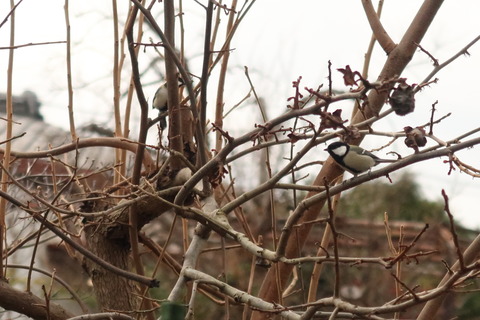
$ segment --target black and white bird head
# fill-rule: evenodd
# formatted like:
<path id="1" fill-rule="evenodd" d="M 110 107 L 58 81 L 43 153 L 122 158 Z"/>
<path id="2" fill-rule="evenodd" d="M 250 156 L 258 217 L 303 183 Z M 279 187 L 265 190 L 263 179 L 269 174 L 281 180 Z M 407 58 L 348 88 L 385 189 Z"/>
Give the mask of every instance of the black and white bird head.
<path id="1" fill-rule="evenodd" d="M 167 125 L 166 118 L 168 114 L 168 95 L 167 82 L 163 82 L 159 87 L 156 92 L 152 103 L 152 107 L 160 111 L 160 117 L 160 121 L 159 119 L 161 129 L 165 129 Z M 178 87 L 182 87 L 185 84 L 183 78 L 178 78 Z"/>

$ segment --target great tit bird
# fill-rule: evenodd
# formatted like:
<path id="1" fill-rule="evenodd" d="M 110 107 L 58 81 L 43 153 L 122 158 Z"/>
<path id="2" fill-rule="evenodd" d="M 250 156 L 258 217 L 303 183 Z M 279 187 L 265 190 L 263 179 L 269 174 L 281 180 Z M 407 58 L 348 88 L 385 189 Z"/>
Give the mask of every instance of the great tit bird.
<path id="1" fill-rule="evenodd" d="M 381 159 L 376 156 L 370 152 L 365 150 L 360 147 L 347 144 L 343 142 L 333 142 L 325 149 L 340 166 L 349 172 L 355 175 L 366 171 L 370 169 L 374 166 L 380 163 L 394 162 L 396 160 L 385 159 Z"/>
<path id="2" fill-rule="evenodd" d="M 166 117 L 168 114 L 168 97 L 167 82 L 163 82 L 157 90 L 153 99 L 152 106 L 153 108 L 158 109 L 160 113 L 159 118 L 159 123 L 162 130 L 167 127 Z M 178 86 L 180 87 L 184 85 L 184 82 L 182 78 L 179 78 L 178 81 L 179 82 Z"/>

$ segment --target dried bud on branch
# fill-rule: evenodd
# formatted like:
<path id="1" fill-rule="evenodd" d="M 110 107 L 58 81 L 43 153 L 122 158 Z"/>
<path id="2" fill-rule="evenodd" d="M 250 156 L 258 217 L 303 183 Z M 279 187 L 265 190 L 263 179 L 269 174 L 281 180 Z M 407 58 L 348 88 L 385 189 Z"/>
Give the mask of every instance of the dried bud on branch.
<path id="1" fill-rule="evenodd" d="M 399 83 L 397 87 L 393 89 L 393 93 L 390 97 L 389 102 L 397 115 L 403 116 L 414 111 L 415 107 L 414 89 L 415 85 L 411 86 L 405 83 Z"/>
<path id="2" fill-rule="evenodd" d="M 407 147 L 412 148 L 417 152 L 419 151 L 418 147 L 422 147 L 426 145 L 427 141 L 426 137 L 426 133 L 423 127 L 419 127 L 413 128 L 409 126 L 405 126 L 404 129 L 406 136 L 405 143 Z"/>

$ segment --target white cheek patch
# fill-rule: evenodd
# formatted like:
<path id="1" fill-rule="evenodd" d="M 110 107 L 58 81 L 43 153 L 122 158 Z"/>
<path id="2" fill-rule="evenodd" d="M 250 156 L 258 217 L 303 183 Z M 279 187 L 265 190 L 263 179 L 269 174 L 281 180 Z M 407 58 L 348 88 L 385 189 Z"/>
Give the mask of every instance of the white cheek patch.
<path id="1" fill-rule="evenodd" d="M 340 147 L 333 149 L 332 152 L 338 156 L 342 157 L 346 154 L 347 150 L 347 147 L 345 146 L 340 146 Z"/>

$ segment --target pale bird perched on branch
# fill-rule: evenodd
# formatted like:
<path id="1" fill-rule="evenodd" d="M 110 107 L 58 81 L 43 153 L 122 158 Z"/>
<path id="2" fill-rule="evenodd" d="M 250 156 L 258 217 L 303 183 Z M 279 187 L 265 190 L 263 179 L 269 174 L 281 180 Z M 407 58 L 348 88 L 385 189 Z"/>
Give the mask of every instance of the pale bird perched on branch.
<path id="1" fill-rule="evenodd" d="M 166 117 L 168 114 L 168 95 L 167 82 L 163 82 L 159 87 L 156 92 L 152 103 L 152 107 L 159 110 L 159 123 L 162 130 L 167 127 Z M 178 78 L 178 87 L 184 86 L 184 82 L 182 78 Z"/>

